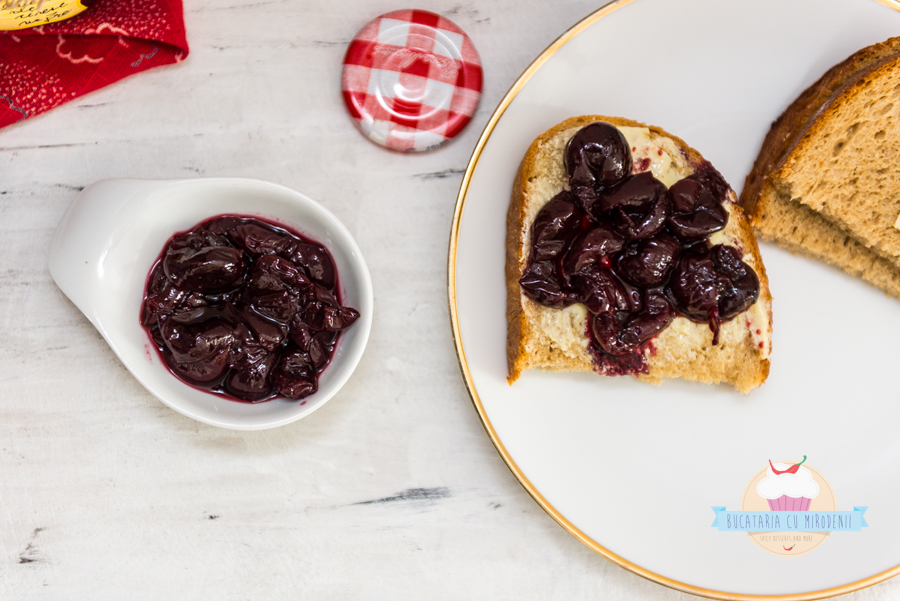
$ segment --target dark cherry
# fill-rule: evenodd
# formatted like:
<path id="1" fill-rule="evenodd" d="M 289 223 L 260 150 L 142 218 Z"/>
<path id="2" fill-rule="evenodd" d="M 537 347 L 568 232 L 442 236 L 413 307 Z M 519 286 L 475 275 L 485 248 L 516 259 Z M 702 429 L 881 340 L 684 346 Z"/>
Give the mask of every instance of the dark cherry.
<path id="1" fill-rule="evenodd" d="M 758 299 L 760 288 L 758 276 L 742 259 L 742 254 L 738 249 L 727 245 L 715 245 L 709 252 L 720 276 L 719 285 L 719 316 L 724 321 L 733 318 L 753 305 Z"/>
<path id="2" fill-rule="evenodd" d="M 240 398 L 248 400 L 260 400 L 272 395 L 273 387 L 269 381 L 269 376 L 279 356 L 279 352 L 267 352 L 259 347 L 252 352 L 245 354 L 243 360 L 232 365 L 232 370 L 226 379 L 224 388 L 226 392 Z"/>
<path id="3" fill-rule="evenodd" d="M 598 199 L 593 205 L 593 215 L 598 218 L 602 216 L 612 220 L 618 232 L 629 240 L 649 238 L 659 232 L 663 227 L 670 212 L 670 203 L 665 185 L 654 178 L 650 172 L 643 172 L 629 177 L 618 185 L 601 193 Z"/>
<path id="4" fill-rule="evenodd" d="M 357 311 L 348 307 L 342 307 L 328 290 L 317 284 L 307 294 L 305 305 L 302 313 L 303 321 L 317 331 L 336 332 L 348 327 L 360 316 Z"/>
<path id="5" fill-rule="evenodd" d="M 272 383 L 277 390 L 286 397 L 297 399 L 305 398 L 317 391 L 317 383 L 316 370 L 310 362 L 309 354 L 298 349 L 285 353 L 272 371 L 271 378 Z"/>
<path id="6" fill-rule="evenodd" d="M 284 324 L 274 320 L 269 319 L 259 314 L 252 305 L 249 307 L 245 307 L 239 312 L 238 323 L 246 326 L 254 342 L 269 352 L 273 352 L 278 348 L 282 346 L 288 335 L 288 327 Z"/>
<path id="7" fill-rule="evenodd" d="M 593 316 L 590 323 L 593 336 L 600 346 L 603 351 L 611 355 L 621 355 L 630 354 L 639 348 L 636 346 L 626 345 L 620 341 L 618 336 L 622 328 L 624 323 L 630 315 L 630 313 L 623 311 L 601 313 Z"/>
<path id="8" fill-rule="evenodd" d="M 250 272 L 250 279 L 246 286 L 252 289 L 278 291 L 288 288 L 299 290 L 310 286 L 312 282 L 304 273 L 288 260 L 276 255 L 263 255 L 256 260 Z"/>
<path id="9" fill-rule="evenodd" d="M 577 233 L 584 217 L 579 201 L 572 192 L 564 191 L 558 194 L 545 205 L 538 213 L 532 226 L 532 256 L 534 261 L 544 261 L 552 259 L 561 254 L 568 246 L 573 238 Z"/>
<path id="10" fill-rule="evenodd" d="M 313 280 L 328 288 L 334 288 L 336 281 L 336 268 L 327 250 L 322 246 L 305 242 L 298 242 L 288 258 L 295 264 L 303 267 Z"/>
<path id="11" fill-rule="evenodd" d="M 672 207 L 672 214 L 668 216 L 667 225 L 671 232 L 683 240 L 689 242 L 700 240 L 724 228 L 728 220 L 728 212 L 714 194 L 707 186 L 703 178 L 697 179 L 690 176 L 675 183 L 669 190 Z"/>
<path id="12" fill-rule="evenodd" d="M 256 313 L 271 320 L 286 324 L 291 320 L 296 310 L 296 299 L 299 291 L 312 285 L 310 279 L 305 275 L 291 262 L 276 255 L 263 255 L 256 260 L 251 270 L 241 300 L 251 306 Z"/>
<path id="13" fill-rule="evenodd" d="M 597 122 L 584 127 L 569 140 L 565 150 L 565 163 L 570 185 L 574 189 L 583 187 L 591 189 L 608 187 L 619 182 L 632 172 L 632 156 L 624 135 L 615 127 L 607 123 Z"/>
<path id="14" fill-rule="evenodd" d="M 572 303 L 572 300 L 562 286 L 559 272 L 554 263 L 547 261 L 529 263 L 519 281 L 520 286 L 529 297 L 542 305 L 554 307 L 562 307 Z"/>
<path id="15" fill-rule="evenodd" d="M 298 348 L 305 351 L 308 350 L 309 345 L 315 332 L 309 325 L 303 322 L 300 315 L 295 315 L 295 316 L 290 325 L 289 332 L 291 339 Z"/>
<path id="16" fill-rule="evenodd" d="M 335 291 L 337 276 L 332 259 L 324 247 L 261 220 L 236 216 L 222 216 L 203 222 L 188 232 L 173 236 L 148 277 L 145 299 L 141 309 L 141 322 L 172 372 L 189 383 L 245 401 L 260 402 L 281 394 L 290 398 L 302 398 L 316 391 L 318 374 L 326 367 L 333 353 L 339 332 L 352 325 L 360 316 L 356 310 L 341 305 Z"/>
<path id="17" fill-rule="evenodd" d="M 261 255 L 288 255 L 293 251 L 297 241 L 295 237 L 262 225 L 244 220 L 235 224 L 230 228 L 226 230 L 228 237 L 239 247 L 250 253 Z M 211 224 L 209 229 L 214 230 L 218 224 Z"/>
<path id="18" fill-rule="evenodd" d="M 673 268 L 681 253 L 681 244 L 679 240 L 669 234 L 661 233 L 653 238 L 632 242 L 620 253 L 615 256 L 613 260 L 616 271 L 624 281 L 635 286 L 646 288 L 658 287 L 666 283 Z"/>
<path id="19" fill-rule="evenodd" d="M 179 362 L 171 355 L 166 356 L 167 365 L 177 375 L 188 382 L 200 385 L 219 383 L 227 372 L 229 368 L 229 353 L 226 349 L 199 361 L 193 362 Z"/>
<path id="20" fill-rule="evenodd" d="M 684 253 L 675 268 L 669 282 L 668 287 L 677 310 L 688 319 L 700 323 L 709 323 L 713 318 L 718 319 L 718 276 L 715 265 L 710 257 L 707 245 L 698 244 Z"/>
<path id="21" fill-rule="evenodd" d="M 584 304 L 591 313 L 596 314 L 617 311 L 628 311 L 632 309 L 635 301 L 640 303 L 639 296 L 635 299 L 610 269 L 595 263 L 577 274 L 572 279 L 572 287 L 578 301 Z"/>
<path id="22" fill-rule="evenodd" d="M 144 327 L 150 327 L 156 324 L 158 317 L 161 313 L 171 313 L 184 301 L 188 294 L 185 290 L 178 288 L 166 281 L 160 289 L 155 292 L 148 295 L 145 302 L 142 307 L 142 313 L 141 322 Z M 158 270 L 162 272 L 161 265 Z"/>
<path id="23" fill-rule="evenodd" d="M 292 318 L 295 312 L 295 298 L 288 289 L 278 292 L 258 293 L 253 295 L 245 294 L 244 298 L 246 302 L 249 302 L 253 313 L 261 317 L 283 324 L 288 323 Z"/>
<path id="24" fill-rule="evenodd" d="M 714 333 L 714 343 L 718 342 L 718 329 L 720 323 L 734 317 L 751 306 L 759 297 L 759 280 L 754 271 L 742 261 L 740 251 L 731 246 L 719 245 L 709 248 L 704 244 L 693 247 L 683 255 L 675 269 L 668 285 L 668 291 L 678 312 L 694 322 L 709 324 Z"/>
<path id="25" fill-rule="evenodd" d="M 165 354 L 168 363 L 173 370 L 187 380 L 198 383 L 214 382 L 220 380 L 230 366 L 231 350 L 234 339 L 234 326 L 223 318 L 220 311 L 207 308 L 200 308 L 163 319 L 160 324 L 160 333 L 166 345 Z"/>
<path id="26" fill-rule="evenodd" d="M 601 261 L 605 257 L 622 249 L 625 243 L 625 239 L 608 224 L 599 224 L 580 235 L 572 242 L 563 260 L 563 274 L 568 277 L 583 270 L 587 266 Z"/>
<path id="27" fill-rule="evenodd" d="M 315 334 L 310 342 L 309 349 L 309 353 L 310 359 L 314 366 L 319 369 L 327 362 L 333 350 L 336 339 L 336 334 L 331 332 L 326 332 L 322 331 Z"/>
<path id="28" fill-rule="evenodd" d="M 663 294 L 656 290 L 646 290 L 643 296 L 642 310 L 634 312 L 619 311 L 597 314 L 591 322 L 593 334 L 603 350 L 612 355 L 623 355 L 639 351 L 642 346 L 670 324 L 677 315 Z"/>
<path id="29" fill-rule="evenodd" d="M 629 325 L 629 331 L 622 335 L 627 339 L 633 336 L 641 345 L 645 343 L 668 326 L 676 318 L 676 312 L 662 291 L 654 289 L 644 291 L 643 309 L 634 317 Z"/>
<path id="30" fill-rule="evenodd" d="M 629 176 L 616 185 L 600 192 L 598 199 L 594 206 L 592 215 L 596 218 L 601 218 L 603 213 L 613 210 L 620 210 L 630 213 L 646 213 L 659 198 L 666 195 L 666 187 L 653 176 L 651 172 L 643 172 Z"/>
<path id="31" fill-rule="evenodd" d="M 699 201 L 701 194 L 708 193 L 699 181 L 687 177 L 675 183 L 670 187 L 668 192 L 670 196 L 672 213 L 688 213 L 695 210 Z"/>
<path id="32" fill-rule="evenodd" d="M 701 183 L 713 196 L 717 202 L 722 203 L 726 201 L 729 186 L 720 172 L 713 167 L 709 162 L 705 162 L 689 177 L 692 179 Z"/>
<path id="33" fill-rule="evenodd" d="M 173 285 L 183 289 L 190 289 L 205 293 L 223 292 L 240 286 L 246 266 L 243 250 L 229 246 L 226 238 L 206 232 L 184 234 L 171 242 L 162 262 L 163 269 L 167 278 Z"/>

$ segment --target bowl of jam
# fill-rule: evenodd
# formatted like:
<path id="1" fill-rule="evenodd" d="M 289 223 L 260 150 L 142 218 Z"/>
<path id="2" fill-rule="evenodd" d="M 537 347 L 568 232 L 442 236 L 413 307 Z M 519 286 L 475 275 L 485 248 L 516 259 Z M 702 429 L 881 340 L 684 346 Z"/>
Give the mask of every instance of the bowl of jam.
<path id="1" fill-rule="evenodd" d="M 320 204 L 292 189 L 270 182 L 240 178 L 204 178 L 166 181 L 121 179 L 99 181 L 83 190 L 65 213 L 52 242 L 49 262 L 52 279 L 95 326 L 126 367 L 157 398 L 180 413 L 207 424 L 234 429 L 262 429 L 285 425 L 313 412 L 334 396 L 349 379 L 365 349 L 372 323 L 373 297 L 370 275 L 358 245 L 340 221 Z"/>

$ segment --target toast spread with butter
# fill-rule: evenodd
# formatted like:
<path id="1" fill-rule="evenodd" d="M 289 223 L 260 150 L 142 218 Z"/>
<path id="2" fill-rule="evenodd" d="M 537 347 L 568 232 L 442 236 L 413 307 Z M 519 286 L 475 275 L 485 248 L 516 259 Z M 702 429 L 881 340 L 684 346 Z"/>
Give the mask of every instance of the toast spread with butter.
<path id="1" fill-rule="evenodd" d="M 745 394 L 763 383 L 768 375 L 771 346 L 771 293 L 757 243 L 727 182 L 697 151 L 660 128 L 617 117 L 583 116 L 570 118 L 539 136 L 528 149 L 517 173 L 507 218 L 506 263 L 509 383 L 513 383 L 524 370 L 538 368 L 555 371 L 593 371 L 606 376 L 631 375 L 656 385 L 666 378 L 730 384 Z"/>

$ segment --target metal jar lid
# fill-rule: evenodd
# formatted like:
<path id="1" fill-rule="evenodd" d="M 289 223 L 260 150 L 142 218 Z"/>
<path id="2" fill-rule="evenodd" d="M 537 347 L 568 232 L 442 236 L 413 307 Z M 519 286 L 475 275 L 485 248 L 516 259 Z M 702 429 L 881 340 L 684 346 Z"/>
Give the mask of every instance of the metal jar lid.
<path id="1" fill-rule="evenodd" d="M 395 151 L 418 152 L 436 148 L 458 134 L 470 120 L 476 109 L 482 91 L 482 70 L 479 56 L 470 38 L 452 22 L 434 13 L 420 10 L 398 10 L 381 15 L 368 23 L 352 40 L 344 56 L 342 74 L 342 93 L 347 108 L 357 127 L 372 141 Z"/>

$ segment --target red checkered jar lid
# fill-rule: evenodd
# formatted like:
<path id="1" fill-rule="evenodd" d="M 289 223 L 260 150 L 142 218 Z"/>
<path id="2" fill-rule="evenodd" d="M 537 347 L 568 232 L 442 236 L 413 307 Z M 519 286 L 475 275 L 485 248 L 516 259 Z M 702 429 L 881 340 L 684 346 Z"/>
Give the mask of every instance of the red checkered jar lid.
<path id="1" fill-rule="evenodd" d="M 392 150 L 411 152 L 426 151 L 437 147 L 457 135 L 470 120 L 476 109 L 482 91 L 482 71 L 479 56 L 469 37 L 452 22 L 434 13 L 418 10 L 400 10 L 384 14 L 369 22 L 355 37 L 348 47 L 343 63 L 342 90 L 345 103 L 356 125 L 369 139 Z"/>

